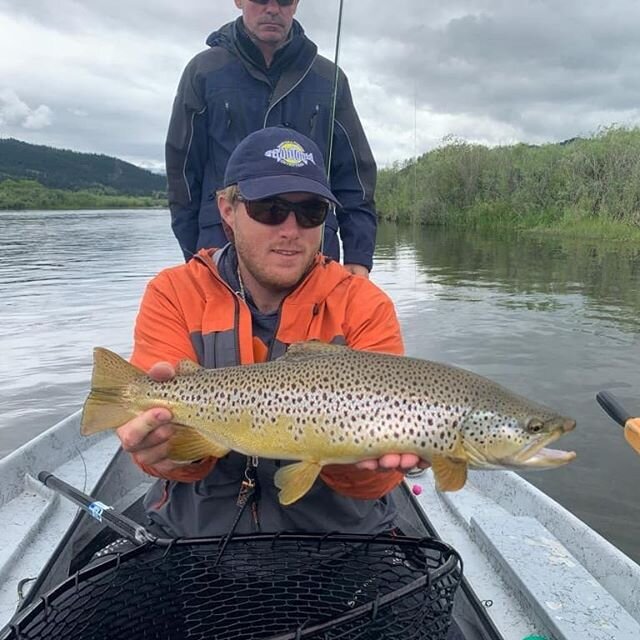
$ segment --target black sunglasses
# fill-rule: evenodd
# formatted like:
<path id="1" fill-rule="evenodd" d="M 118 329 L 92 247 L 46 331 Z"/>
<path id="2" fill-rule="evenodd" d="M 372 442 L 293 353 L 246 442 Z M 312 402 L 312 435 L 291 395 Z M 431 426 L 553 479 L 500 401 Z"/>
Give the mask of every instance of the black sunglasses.
<path id="1" fill-rule="evenodd" d="M 298 225 L 303 228 L 312 228 L 322 225 L 326 219 L 329 208 L 329 203 L 319 199 L 313 199 L 295 203 L 275 196 L 258 200 L 248 200 L 238 195 L 237 200 L 244 203 L 249 217 L 263 224 L 275 226 L 283 223 L 292 211 L 295 215 Z"/>
<path id="2" fill-rule="evenodd" d="M 277 0 L 278 5 L 282 7 L 283 6 L 290 6 L 296 1 L 294 0 Z M 257 4 L 263 5 L 267 5 L 269 1 L 270 0 L 250 0 L 253 2 Z"/>

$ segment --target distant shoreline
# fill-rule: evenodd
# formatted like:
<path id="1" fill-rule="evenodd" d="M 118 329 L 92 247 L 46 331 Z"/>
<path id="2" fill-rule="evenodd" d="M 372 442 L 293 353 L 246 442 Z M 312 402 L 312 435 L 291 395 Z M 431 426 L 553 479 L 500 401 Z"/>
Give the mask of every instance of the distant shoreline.
<path id="1" fill-rule="evenodd" d="M 0 211 L 16 211 L 39 210 L 43 211 L 97 209 L 155 209 L 168 208 L 168 202 L 164 193 L 140 195 L 125 194 L 109 192 L 109 189 L 81 190 L 76 191 L 70 190 L 49 188 L 34 180 L 20 179 L 6 179 L 0 183 Z"/>
<path id="2" fill-rule="evenodd" d="M 100 206 L 54 207 L 45 207 L 11 208 L 6 208 L 0 207 L 0 213 L 17 213 L 17 214 L 34 212 L 38 211 L 43 212 L 67 211 L 69 212 L 111 210 L 115 211 L 122 210 L 169 210 L 168 204 L 152 205 L 135 205 L 131 204 L 123 205 L 105 205 Z"/>

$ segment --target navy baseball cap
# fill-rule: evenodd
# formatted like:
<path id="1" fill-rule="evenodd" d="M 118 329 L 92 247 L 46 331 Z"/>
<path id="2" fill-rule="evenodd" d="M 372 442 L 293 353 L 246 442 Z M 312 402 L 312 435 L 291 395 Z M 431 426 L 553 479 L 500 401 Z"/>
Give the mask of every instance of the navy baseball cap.
<path id="1" fill-rule="evenodd" d="M 294 130 L 279 126 L 262 129 L 250 134 L 235 148 L 230 157 L 225 171 L 224 187 L 237 184 L 241 195 L 248 200 L 256 200 L 293 192 L 304 192 L 320 196 L 338 205 L 340 204 L 331 191 L 325 174 L 323 157 L 317 145 L 309 138 Z"/>

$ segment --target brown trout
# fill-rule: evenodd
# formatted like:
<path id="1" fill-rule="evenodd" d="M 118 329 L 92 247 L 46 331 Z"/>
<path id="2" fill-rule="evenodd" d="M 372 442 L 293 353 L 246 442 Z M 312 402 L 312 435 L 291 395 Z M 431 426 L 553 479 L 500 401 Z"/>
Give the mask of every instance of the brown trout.
<path id="1" fill-rule="evenodd" d="M 420 359 L 364 351 L 312 341 L 291 345 L 285 355 L 272 362 L 207 370 L 188 360 L 179 363 L 175 379 L 158 383 L 114 353 L 102 348 L 95 348 L 91 391 L 85 403 L 81 423 L 84 436 L 120 426 L 136 415 L 155 406 L 170 409 L 175 424 L 182 425 L 170 441 L 170 459 L 187 462 L 209 456 L 222 457 L 232 450 L 250 456 L 299 461 L 279 469 L 275 476 L 280 502 L 286 506 L 301 498 L 310 489 L 324 465 L 374 459 L 388 453 L 413 453 L 431 462 L 438 490 L 458 490 L 466 483 L 467 469 L 542 469 L 560 466 L 575 458 L 575 453 L 544 448 L 574 428 L 576 422 L 516 395 L 484 377 L 456 367 Z"/>

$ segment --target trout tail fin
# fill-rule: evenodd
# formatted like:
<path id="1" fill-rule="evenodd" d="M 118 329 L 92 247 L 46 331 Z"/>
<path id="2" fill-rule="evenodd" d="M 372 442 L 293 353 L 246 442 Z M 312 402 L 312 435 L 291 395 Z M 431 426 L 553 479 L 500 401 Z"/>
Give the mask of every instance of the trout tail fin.
<path id="1" fill-rule="evenodd" d="M 98 347 L 94 349 L 94 364 L 91 383 L 91 390 L 83 408 L 81 420 L 81 434 L 86 435 L 91 435 L 105 430 L 117 428 L 136 415 L 135 410 L 130 407 L 125 395 L 127 387 L 133 382 L 145 374 L 116 354 L 106 349 Z"/>

